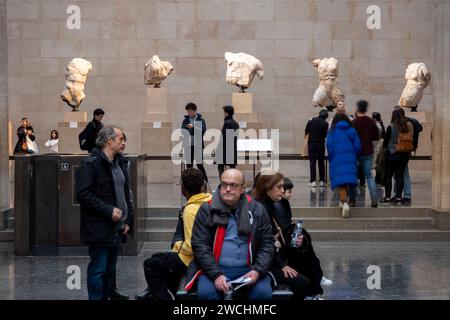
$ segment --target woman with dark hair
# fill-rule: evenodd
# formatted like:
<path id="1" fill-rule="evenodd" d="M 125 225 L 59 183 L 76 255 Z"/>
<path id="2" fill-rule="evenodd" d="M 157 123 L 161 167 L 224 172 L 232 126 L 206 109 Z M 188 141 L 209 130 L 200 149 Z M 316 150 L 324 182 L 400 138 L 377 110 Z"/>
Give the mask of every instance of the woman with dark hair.
<path id="1" fill-rule="evenodd" d="M 17 142 L 14 151 L 14 153 L 32 153 L 34 152 L 28 148 L 27 143 L 27 137 L 30 137 L 29 138 L 32 142 L 35 141 L 34 131 L 28 118 L 22 118 L 21 123 L 21 125 L 17 130 L 18 141 Z"/>
<path id="2" fill-rule="evenodd" d="M 50 138 L 45 144 L 45 146 L 49 148 L 53 153 L 58 153 L 58 147 L 59 135 L 57 130 L 53 129 L 51 132 Z"/>
<path id="3" fill-rule="evenodd" d="M 381 114 L 378 112 L 373 112 L 372 115 L 372 119 L 375 120 L 376 123 L 379 130 L 380 139 L 384 139 L 385 135 L 385 127 L 383 122 L 381 118 Z"/>
<path id="4" fill-rule="evenodd" d="M 269 215 L 272 227 L 276 250 L 271 269 L 276 284 L 281 284 L 288 285 L 294 294 L 293 299 L 303 300 L 307 296 L 320 294 L 324 293 L 320 285 L 323 274 L 321 270 L 314 269 L 314 264 L 312 259 L 317 259 L 312 248 L 310 235 L 303 229 L 302 233 L 296 240 L 296 247 L 291 247 L 291 237 L 295 226 L 292 222 L 286 223 L 286 219 L 280 219 L 284 213 L 276 204 L 283 199 L 284 189 L 284 182 L 283 175 L 278 172 L 267 172 L 258 176 L 253 192 L 253 196 L 265 207 Z"/>
<path id="5" fill-rule="evenodd" d="M 412 146 L 413 126 L 405 117 L 400 107 L 396 107 L 392 114 L 391 122 L 386 131 L 385 138 L 383 142 L 383 148 L 387 148 L 386 176 L 385 183 L 385 196 L 382 203 L 392 203 L 396 204 L 402 202 L 402 194 L 404 186 L 404 182 L 403 175 L 406 167 L 409 161 L 410 152 L 407 152 L 399 150 L 399 134 L 409 134 L 411 138 L 411 148 Z M 395 198 L 391 198 L 392 184 L 392 179 L 394 175 L 397 184 L 395 190 Z"/>
<path id="6" fill-rule="evenodd" d="M 333 190 L 337 189 L 339 193 L 340 202 L 338 207 L 342 208 L 342 217 L 345 218 L 349 216 L 350 208 L 348 202 L 348 191 L 350 186 L 357 185 L 358 181 L 357 176 L 357 158 L 361 148 L 361 143 L 357 133 L 346 114 L 342 113 L 337 113 L 334 117 L 327 138 L 326 143 L 329 159 L 331 187 Z"/>

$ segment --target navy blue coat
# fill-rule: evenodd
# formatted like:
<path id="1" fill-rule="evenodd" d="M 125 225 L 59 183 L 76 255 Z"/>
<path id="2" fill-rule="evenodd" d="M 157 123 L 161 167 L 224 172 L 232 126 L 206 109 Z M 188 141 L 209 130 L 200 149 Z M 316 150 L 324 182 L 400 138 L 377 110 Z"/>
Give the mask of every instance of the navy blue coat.
<path id="1" fill-rule="evenodd" d="M 345 121 L 339 121 L 334 128 L 329 131 L 326 143 L 329 161 L 331 186 L 334 189 L 339 186 L 348 184 L 355 185 L 357 184 L 357 157 L 361 150 L 361 143 L 358 134 L 351 124 Z"/>

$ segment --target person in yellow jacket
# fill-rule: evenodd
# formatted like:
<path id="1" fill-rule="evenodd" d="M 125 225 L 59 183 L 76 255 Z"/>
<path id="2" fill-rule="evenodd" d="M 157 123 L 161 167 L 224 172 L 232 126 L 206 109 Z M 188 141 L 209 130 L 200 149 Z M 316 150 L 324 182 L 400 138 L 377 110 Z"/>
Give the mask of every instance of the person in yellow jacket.
<path id="1" fill-rule="evenodd" d="M 204 192 L 206 185 L 204 176 L 202 172 L 195 168 L 188 168 L 181 174 L 181 188 L 183 196 L 187 199 L 187 203 L 181 208 L 176 229 L 172 241 L 172 251 L 156 253 L 151 257 L 144 261 L 144 272 L 148 287 L 142 293 L 135 296 L 137 300 L 157 299 L 166 300 L 174 300 L 182 275 L 186 272 L 187 268 L 193 259 L 193 253 L 191 245 L 192 228 L 198 211 L 202 204 L 211 200 L 211 194 Z"/>

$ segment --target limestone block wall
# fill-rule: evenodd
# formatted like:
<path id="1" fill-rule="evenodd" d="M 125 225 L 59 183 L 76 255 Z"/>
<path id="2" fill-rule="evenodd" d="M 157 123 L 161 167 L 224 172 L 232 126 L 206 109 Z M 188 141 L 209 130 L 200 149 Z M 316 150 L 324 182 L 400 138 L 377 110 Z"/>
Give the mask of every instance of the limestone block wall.
<path id="1" fill-rule="evenodd" d="M 7 26 L 6 21 L 6 0 L 1 0 L 0 3 L 0 210 L 7 208 L 9 208 L 9 181 L 8 138 L 8 88 L 7 67 L 8 69 L 7 60 L 7 43 L 6 30 Z"/>
<path id="2" fill-rule="evenodd" d="M 311 106 L 312 95 L 318 84 L 318 74 L 311 64 L 312 59 L 333 56 L 339 59 L 339 84 L 346 96 L 347 108 L 351 111 L 357 100 L 363 98 L 369 100 L 371 111 L 382 111 L 383 119 L 389 123 L 391 109 L 397 102 L 405 82 L 403 78 L 407 65 L 413 62 L 425 62 L 432 73 L 436 72 L 434 38 L 436 31 L 435 16 L 439 0 L 389 0 L 377 1 L 327 0 L 221 1 L 81 0 L 76 1 L 81 10 L 81 30 L 68 30 L 66 26 L 67 7 L 75 1 L 36 0 L 7 0 L 8 87 L 9 117 L 16 128 L 22 116 L 29 117 L 36 131 L 39 147 L 44 150 L 43 144 L 68 109 L 59 98 L 64 82 L 64 68 L 73 57 L 81 57 L 94 63 L 87 81 L 85 93 L 87 97 L 79 109 L 90 112 L 100 105 L 106 110 L 105 123 L 118 123 L 127 131 L 129 152 L 140 152 L 140 125 L 146 109 L 146 88 L 143 83 L 144 64 L 154 53 L 171 62 L 176 69 L 162 85 L 168 88 L 172 122 L 176 126 L 180 125 L 186 102 L 195 102 L 211 127 L 221 127 L 220 119 L 208 118 L 207 114 L 221 113 L 221 106 L 231 103 L 231 93 L 237 90 L 225 83 L 226 66 L 223 57 L 224 51 L 245 52 L 257 57 L 264 63 L 264 81 L 256 79 L 248 91 L 254 94 L 254 107 L 264 127 L 280 129 L 280 152 L 285 153 L 299 153 L 303 142 L 303 131 L 308 118 L 319 112 Z M 381 10 L 381 30 L 369 30 L 366 25 L 368 5 L 378 5 Z M 433 80 L 420 106 L 421 111 L 432 112 L 435 102 L 432 95 Z"/>

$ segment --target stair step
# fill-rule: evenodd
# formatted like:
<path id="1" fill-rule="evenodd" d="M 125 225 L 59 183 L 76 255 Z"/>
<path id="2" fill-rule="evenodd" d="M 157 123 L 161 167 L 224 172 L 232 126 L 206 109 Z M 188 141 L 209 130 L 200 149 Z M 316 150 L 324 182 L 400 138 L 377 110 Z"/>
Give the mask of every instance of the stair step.
<path id="1" fill-rule="evenodd" d="M 394 218 L 380 218 L 364 217 L 362 218 L 358 217 L 345 219 L 341 218 L 302 218 L 305 228 L 310 229 L 365 229 L 369 230 L 374 229 L 430 229 L 436 227 L 435 219 L 429 217 L 421 218 L 412 218 L 408 217 Z M 147 218 L 140 218 L 139 220 L 143 223 L 142 227 L 146 229 L 157 228 L 167 228 L 174 231 L 177 223 L 178 219 L 174 217 L 151 217 Z"/>
<path id="2" fill-rule="evenodd" d="M 8 217 L 6 220 L 6 222 L 4 228 L 7 229 L 14 229 L 15 227 L 15 218 L 13 217 Z"/>
<path id="3" fill-rule="evenodd" d="M 402 229 L 380 230 L 346 229 L 309 229 L 314 241 L 450 241 L 450 231 L 442 231 L 435 229 Z M 166 242 L 171 241 L 174 230 L 171 228 L 150 228 L 143 230 L 143 241 L 160 242 Z"/>
<path id="4" fill-rule="evenodd" d="M 434 217 L 435 213 L 432 209 L 428 208 L 392 206 L 380 207 L 377 208 L 355 207 L 350 208 L 350 213 L 351 217 L 420 217 Z M 297 207 L 296 208 L 292 208 L 293 218 L 312 218 L 341 217 L 341 209 L 334 207 L 301 208 Z M 171 207 L 164 207 L 162 208 L 146 208 L 144 215 L 144 217 L 178 217 L 179 208 Z"/>
<path id="5" fill-rule="evenodd" d="M 14 241 L 14 230 L 10 229 L 2 229 L 4 230 L 0 230 L 0 242 L 5 242 Z"/>

